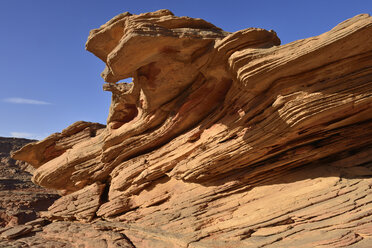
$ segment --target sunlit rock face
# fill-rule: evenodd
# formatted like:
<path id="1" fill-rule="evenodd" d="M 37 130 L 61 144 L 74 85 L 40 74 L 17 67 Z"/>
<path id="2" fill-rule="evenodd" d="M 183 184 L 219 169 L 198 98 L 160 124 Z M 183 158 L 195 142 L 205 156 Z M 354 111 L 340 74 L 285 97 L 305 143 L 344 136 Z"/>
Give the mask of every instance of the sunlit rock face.
<path id="1" fill-rule="evenodd" d="M 300 247 L 335 247 L 356 244 L 362 246 L 372 241 L 371 180 L 372 170 L 372 18 L 368 15 L 359 15 L 343 22 L 328 32 L 318 36 L 282 45 L 275 32 L 251 27 L 231 34 L 201 19 L 174 16 L 168 9 L 134 16 L 127 12 L 119 15 L 97 29 L 91 31 L 85 48 L 107 64 L 102 76 L 106 82 L 103 89 L 112 92 L 112 101 L 106 127 L 96 123 L 77 122 L 59 134 L 55 134 L 40 142 L 29 145 L 14 154 L 14 158 L 28 162 L 36 168 L 32 180 L 41 186 L 58 190 L 64 195 L 49 211 L 47 218 L 89 221 L 100 218 L 109 228 L 125 233 L 135 247 L 258 247 L 269 245 Z M 132 83 L 117 83 L 125 78 L 134 78 Z M 73 202 L 72 208 L 64 207 Z"/>

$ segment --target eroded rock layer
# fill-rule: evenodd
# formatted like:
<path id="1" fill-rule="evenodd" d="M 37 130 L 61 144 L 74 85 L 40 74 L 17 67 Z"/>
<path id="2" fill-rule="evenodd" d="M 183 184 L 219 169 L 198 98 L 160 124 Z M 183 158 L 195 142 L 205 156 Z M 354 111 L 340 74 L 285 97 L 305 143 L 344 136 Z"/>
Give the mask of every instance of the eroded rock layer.
<path id="1" fill-rule="evenodd" d="M 106 127 L 79 122 L 58 134 L 36 144 L 29 145 L 14 154 L 14 158 L 26 161 L 36 167 L 32 180 L 41 186 L 58 190 L 65 195 L 53 205 L 47 215 L 49 219 L 79 220 L 102 220 L 101 226 L 125 235 L 135 247 L 259 247 L 267 246 L 291 247 L 340 247 L 352 245 L 364 247 L 372 241 L 372 185 L 372 45 L 372 18 L 365 14 L 344 21 L 328 32 L 318 36 L 282 45 L 275 32 L 253 27 L 230 34 L 203 20 L 186 17 L 175 17 L 168 9 L 137 15 L 123 13 L 90 33 L 85 47 L 107 64 L 102 75 L 106 82 L 103 89 L 112 92 L 112 101 Z M 134 78 L 132 83 L 118 82 L 126 78 Z"/>

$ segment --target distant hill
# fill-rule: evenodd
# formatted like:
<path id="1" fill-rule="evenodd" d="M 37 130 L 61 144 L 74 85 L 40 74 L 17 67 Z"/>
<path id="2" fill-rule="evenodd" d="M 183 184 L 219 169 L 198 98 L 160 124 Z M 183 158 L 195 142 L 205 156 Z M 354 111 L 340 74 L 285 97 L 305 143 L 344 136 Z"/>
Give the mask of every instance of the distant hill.
<path id="1" fill-rule="evenodd" d="M 21 138 L 14 138 L 0 137 L 0 161 L 1 165 L 7 165 L 7 169 L 10 165 L 10 167 L 16 166 L 16 165 L 22 168 L 28 167 L 28 164 L 20 162 L 15 160 L 10 157 L 10 153 L 19 149 L 23 146 L 29 143 L 36 141 L 37 140 L 33 140 Z M 1 176 L 5 175 L 3 173 L 2 172 Z M 33 170 L 31 168 L 31 167 L 29 169 Z"/>

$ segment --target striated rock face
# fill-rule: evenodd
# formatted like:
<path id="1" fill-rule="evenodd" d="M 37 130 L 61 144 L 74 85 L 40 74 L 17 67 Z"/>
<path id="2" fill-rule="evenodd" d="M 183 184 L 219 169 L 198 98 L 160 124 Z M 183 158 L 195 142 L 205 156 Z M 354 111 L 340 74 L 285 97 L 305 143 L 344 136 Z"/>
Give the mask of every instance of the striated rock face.
<path id="1" fill-rule="evenodd" d="M 372 107 L 372 18 L 368 15 L 359 15 L 342 23 L 322 35 L 282 45 L 275 32 L 254 28 L 228 33 L 203 20 L 186 17 L 175 17 L 168 9 L 134 16 L 127 12 L 117 16 L 99 28 L 91 31 L 85 47 L 107 64 L 102 74 L 106 82 L 103 89 L 112 92 L 112 102 L 106 126 L 81 122 L 75 123 L 60 134 L 50 136 L 46 140 L 26 146 L 14 154 L 14 158 L 26 161 L 36 168 L 33 174 L 33 181 L 41 186 L 58 190 L 65 195 L 53 205 L 45 216 L 52 219 L 93 221 L 108 230 L 124 235 L 136 247 L 261 247 L 265 246 L 294 247 L 342 247 L 352 245 L 365 248 L 372 240 Z M 122 83 L 118 81 L 132 77 L 134 83 Z"/>
<path id="2" fill-rule="evenodd" d="M 95 183 L 80 190 L 61 198 L 54 202 L 54 204 L 48 208 L 48 212 L 43 216 L 51 219 L 74 220 L 89 221 L 93 219 L 100 205 L 100 198 L 104 188 L 104 185 Z"/>

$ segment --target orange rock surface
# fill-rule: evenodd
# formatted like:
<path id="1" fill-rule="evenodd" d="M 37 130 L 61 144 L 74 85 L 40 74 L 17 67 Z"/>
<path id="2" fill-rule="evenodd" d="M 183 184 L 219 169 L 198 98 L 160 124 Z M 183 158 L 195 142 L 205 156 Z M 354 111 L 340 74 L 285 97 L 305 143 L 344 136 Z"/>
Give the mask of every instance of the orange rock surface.
<path id="1" fill-rule="evenodd" d="M 126 11 L 90 33 L 85 48 L 107 64 L 102 76 L 106 82 L 104 89 L 112 92 L 112 101 L 106 126 L 81 122 L 75 123 L 60 134 L 52 135 L 43 141 L 26 146 L 12 156 L 34 165 L 33 181 L 41 186 L 61 191 L 64 196 L 53 205 L 45 216 L 55 219 L 92 221 L 93 225 L 122 234 L 135 247 L 318 247 L 368 247 L 372 242 L 372 62 L 372 16 L 362 14 L 343 22 L 324 34 L 282 45 L 275 32 L 254 28 L 228 33 L 206 21 L 187 17 L 177 17 L 166 9 L 134 16 Z M 118 81 L 132 77 L 134 83 L 123 83 Z"/>

